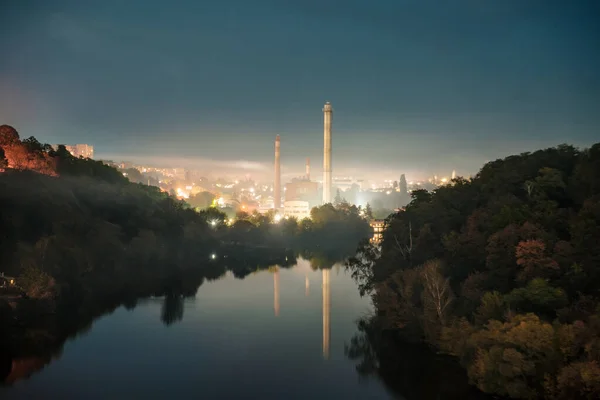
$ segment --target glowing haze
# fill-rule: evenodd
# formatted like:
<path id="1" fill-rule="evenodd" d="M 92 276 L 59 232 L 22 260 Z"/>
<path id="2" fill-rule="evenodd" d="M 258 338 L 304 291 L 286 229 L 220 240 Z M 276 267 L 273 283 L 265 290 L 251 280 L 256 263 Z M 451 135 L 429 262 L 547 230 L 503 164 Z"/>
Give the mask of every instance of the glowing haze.
<path id="1" fill-rule="evenodd" d="M 0 122 L 13 125 L 25 136 L 33 135 L 48 143 L 87 143 L 95 145 L 97 157 L 181 166 L 197 165 L 211 172 L 234 171 L 268 177 L 272 167 L 274 137 L 281 134 L 282 177 L 303 175 L 305 157 L 311 158 L 313 177 L 322 176 L 322 108 L 325 101 L 331 101 L 335 110 L 333 129 L 333 175 L 352 174 L 415 178 L 431 174 L 474 173 L 484 161 L 565 142 L 584 147 L 598 140 L 600 121 L 600 51 L 600 2 L 593 0 L 458 0 L 447 2 L 436 0 L 305 0 L 292 3 L 274 0 L 184 1 L 173 3 L 151 0 L 121 0 L 4 1 L 0 14 L 0 47 L 4 51 L 0 71 Z"/>

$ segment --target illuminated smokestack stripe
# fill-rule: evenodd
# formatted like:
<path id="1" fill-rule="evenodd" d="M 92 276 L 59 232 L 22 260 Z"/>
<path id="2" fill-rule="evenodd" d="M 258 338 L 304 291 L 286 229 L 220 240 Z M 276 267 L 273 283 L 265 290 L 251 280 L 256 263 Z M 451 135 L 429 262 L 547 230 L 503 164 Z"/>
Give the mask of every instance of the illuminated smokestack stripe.
<path id="1" fill-rule="evenodd" d="M 331 136 L 332 124 L 332 117 L 333 111 L 330 103 L 327 101 L 323 108 L 324 118 L 324 149 L 323 172 L 323 204 L 332 202 L 331 194 L 332 190 L 332 165 L 331 161 L 332 151 L 332 140 Z"/>
<path id="2" fill-rule="evenodd" d="M 275 164 L 274 169 L 275 173 L 274 182 L 274 194 L 273 192 L 274 200 L 274 206 L 275 210 L 279 210 L 281 207 L 281 184 L 280 161 L 280 136 L 277 134 L 275 142 Z"/>

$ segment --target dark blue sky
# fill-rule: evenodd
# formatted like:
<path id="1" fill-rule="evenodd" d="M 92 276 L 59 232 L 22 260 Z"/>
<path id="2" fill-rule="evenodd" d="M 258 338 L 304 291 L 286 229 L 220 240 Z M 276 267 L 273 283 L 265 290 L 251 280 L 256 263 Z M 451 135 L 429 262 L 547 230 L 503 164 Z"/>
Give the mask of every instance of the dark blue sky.
<path id="1" fill-rule="evenodd" d="M 334 107 L 334 170 L 380 169 L 395 176 L 403 172 L 444 173 L 455 168 L 461 175 L 476 171 L 486 160 L 566 142 L 585 147 L 600 139 L 600 2 L 596 0 L 411 0 L 300 0 L 156 1 L 152 0 L 40 1 L 2 1 L 0 5 L 0 90 L 0 122 L 13 125 L 25 136 L 34 135 L 44 142 L 94 143 L 98 157 L 198 160 L 221 167 L 239 159 L 259 163 L 256 167 L 270 168 L 274 136 L 281 134 L 284 172 L 301 175 L 305 156 L 311 157 L 315 174 L 320 173 L 322 156 L 322 104 L 330 100 Z"/>

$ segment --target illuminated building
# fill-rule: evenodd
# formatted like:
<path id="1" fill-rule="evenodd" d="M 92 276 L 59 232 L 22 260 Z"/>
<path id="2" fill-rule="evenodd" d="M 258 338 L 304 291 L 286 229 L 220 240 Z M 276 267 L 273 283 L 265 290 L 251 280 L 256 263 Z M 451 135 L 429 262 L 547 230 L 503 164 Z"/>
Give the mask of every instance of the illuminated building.
<path id="1" fill-rule="evenodd" d="M 304 180 L 295 180 L 285 185 L 285 202 L 294 201 L 303 201 L 308 202 L 310 206 L 315 206 L 319 204 L 318 183 Z"/>
<path id="2" fill-rule="evenodd" d="M 92 145 L 84 144 L 76 144 L 74 145 L 64 145 L 66 149 L 70 153 L 75 157 L 80 158 L 78 157 L 88 158 L 92 159 L 94 155 L 94 148 Z M 52 147 L 56 150 L 59 145 L 55 145 Z"/>
<path id="3" fill-rule="evenodd" d="M 372 220 L 371 222 L 370 220 L 370 225 L 373 229 L 374 234 L 372 238 L 370 239 L 372 243 L 380 243 L 382 239 L 385 226 L 385 220 Z"/>
<path id="4" fill-rule="evenodd" d="M 310 218 L 310 204 L 306 201 L 285 201 L 284 204 L 284 217 L 293 217 L 299 220 L 306 218 Z"/>
<path id="5" fill-rule="evenodd" d="M 323 172 L 323 204 L 330 203 L 332 202 L 332 162 L 331 164 L 332 148 L 331 146 L 332 142 L 331 134 L 332 126 L 332 118 L 333 110 L 330 103 L 327 101 L 323 108 L 324 118 L 324 149 Z"/>

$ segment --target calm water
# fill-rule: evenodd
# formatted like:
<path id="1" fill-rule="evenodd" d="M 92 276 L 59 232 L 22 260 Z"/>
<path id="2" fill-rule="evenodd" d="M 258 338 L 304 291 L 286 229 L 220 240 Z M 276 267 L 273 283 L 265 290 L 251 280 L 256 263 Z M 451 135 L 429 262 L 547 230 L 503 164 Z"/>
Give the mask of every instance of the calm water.
<path id="1" fill-rule="evenodd" d="M 328 270 L 313 271 L 308 261 L 300 259 L 294 268 L 256 272 L 240 281 L 229 274 L 221 280 L 203 283 L 195 298 L 184 299 L 182 304 L 170 303 L 165 311 L 165 299 L 150 299 L 140 303 L 132 310 L 120 309 L 95 321 L 90 330 L 65 344 L 61 355 L 27 379 L 17 381 L 10 387 L 0 388 L 0 399 L 70 398 L 95 399 L 197 398 L 216 399 L 250 398 L 259 399 L 387 399 L 393 397 L 378 379 L 359 379 L 354 363 L 344 355 L 344 346 L 357 331 L 355 320 L 371 310 L 370 300 L 360 297 L 355 284 L 340 265 Z M 168 325 L 162 322 L 166 319 L 174 322 Z"/>

